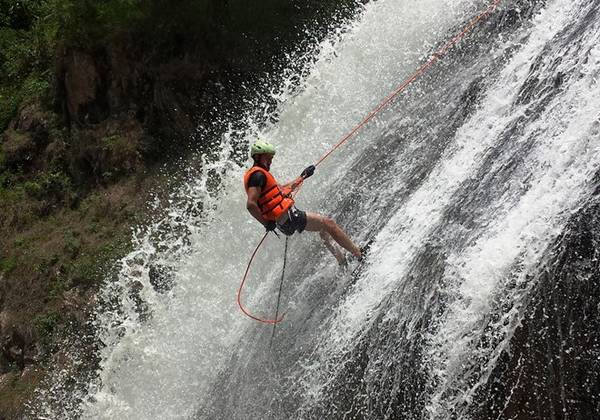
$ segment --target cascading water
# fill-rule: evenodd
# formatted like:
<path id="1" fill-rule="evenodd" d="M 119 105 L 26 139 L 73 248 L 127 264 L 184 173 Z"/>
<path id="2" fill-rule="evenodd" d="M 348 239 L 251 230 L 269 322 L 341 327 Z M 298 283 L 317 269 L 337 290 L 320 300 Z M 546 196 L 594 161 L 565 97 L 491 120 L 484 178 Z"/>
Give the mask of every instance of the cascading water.
<path id="1" fill-rule="evenodd" d="M 304 186 L 297 206 L 331 215 L 359 242 L 374 238 L 368 259 L 354 278 L 338 268 L 314 235 L 293 236 L 281 304 L 287 313 L 269 350 L 271 327 L 256 324 L 241 315 L 235 305 L 235 292 L 250 253 L 263 232 L 247 213 L 241 179 L 244 170 L 234 163 L 239 146 L 224 136 L 219 157 L 204 162 L 202 172 L 177 193 L 166 219 L 137 235 L 137 249 L 123 261 L 120 278 L 104 293 L 115 309 L 98 314 L 102 367 L 80 408 L 83 418 L 225 418 L 229 419 L 340 418 L 482 418 L 482 394 L 521 323 L 533 293 L 539 286 L 540 270 L 552 257 L 549 250 L 591 193 L 600 162 L 600 15 L 599 0 L 505 1 L 493 15 L 346 146 L 330 158 Z M 294 178 L 423 62 L 424 58 L 487 3 L 463 0 L 381 1 L 368 4 L 359 20 L 338 41 L 324 43 L 299 92 L 281 95 L 276 121 L 261 134 L 279 146 L 272 170 L 278 178 Z M 274 310 L 283 249 L 281 240 L 271 237 L 255 263 L 244 298 L 249 306 L 270 317 Z M 166 292 L 157 286 L 150 271 L 156 263 L 168 268 L 171 285 Z"/>

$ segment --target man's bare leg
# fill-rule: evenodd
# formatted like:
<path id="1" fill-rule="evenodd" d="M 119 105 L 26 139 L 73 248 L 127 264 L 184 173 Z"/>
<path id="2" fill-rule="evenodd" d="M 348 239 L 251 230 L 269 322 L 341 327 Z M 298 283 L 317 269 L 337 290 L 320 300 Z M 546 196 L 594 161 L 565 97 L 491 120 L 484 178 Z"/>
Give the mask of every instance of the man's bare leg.
<path id="1" fill-rule="evenodd" d="M 326 247 L 336 259 L 340 265 L 346 265 L 347 262 L 345 257 L 338 247 L 332 243 L 332 239 L 329 233 L 325 231 L 320 231 L 319 233 Z"/>
<path id="2" fill-rule="evenodd" d="M 356 257 L 360 258 L 362 254 L 360 248 L 355 244 L 352 241 L 342 229 L 330 218 L 314 213 L 307 212 L 307 224 L 305 230 L 310 231 L 326 232 L 328 234 L 342 247 L 347 250 Z"/>

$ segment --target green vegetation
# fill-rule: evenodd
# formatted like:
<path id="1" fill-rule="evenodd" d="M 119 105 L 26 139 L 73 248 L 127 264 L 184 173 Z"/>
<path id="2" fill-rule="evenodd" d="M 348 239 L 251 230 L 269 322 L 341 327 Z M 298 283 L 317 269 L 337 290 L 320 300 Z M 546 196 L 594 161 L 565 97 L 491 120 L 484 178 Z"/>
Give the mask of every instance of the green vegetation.
<path id="1" fill-rule="evenodd" d="M 50 5 L 46 2 L 39 0 L 0 0 L 0 132 L 5 129 L 21 104 L 33 98 L 43 98 L 47 100 L 51 83 L 51 71 L 56 42 L 56 31 L 51 30 L 55 22 L 43 19 L 49 15 Z"/>
<path id="2" fill-rule="evenodd" d="M 17 371 L 7 373 L 3 379 L 3 383 L 0 387 L 0 413 L 2 413 L 2 418 L 11 419 L 23 418 L 22 415 L 23 406 L 33 394 L 36 387 L 40 381 L 44 373 L 39 370 L 32 370 L 23 375 Z"/>
<path id="3" fill-rule="evenodd" d="M 4 258 L 0 257 L 0 273 L 10 274 L 15 268 L 17 266 L 17 262 L 16 258 L 13 257 L 9 258 Z"/>
<path id="4" fill-rule="evenodd" d="M 152 1 L 132 0 L 0 0 L 0 132 L 5 129 L 21 104 L 35 98 L 51 102 L 54 85 L 54 58 L 60 48 L 98 49 L 117 38 L 130 37 L 139 49 L 152 52 L 153 58 L 158 62 L 166 57 L 176 57 L 199 51 L 211 62 L 233 68 L 242 64 L 260 66 L 272 56 L 285 52 L 285 48 L 299 39 L 305 28 L 317 28 L 334 13 L 349 15 L 356 5 L 356 0 L 299 1 L 263 0 L 254 2 L 245 0 L 156 0 Z"/>
<path id="5" fill-rule="evenodd" d="M 50 312 L 45 314 L 37 316 L 34 320 L 34 324 L 41 344 L 47 346 L 51 343 L 52 335 L 54 332 L 60 319 L 60 315 L 54 312 Z"/>

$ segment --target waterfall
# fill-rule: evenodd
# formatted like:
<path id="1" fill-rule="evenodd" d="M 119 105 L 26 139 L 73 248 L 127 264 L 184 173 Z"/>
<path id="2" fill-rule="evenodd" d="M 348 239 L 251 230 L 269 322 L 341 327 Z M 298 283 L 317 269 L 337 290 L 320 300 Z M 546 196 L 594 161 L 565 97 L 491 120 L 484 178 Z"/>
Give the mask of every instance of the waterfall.
<path id="1" fill-rule="evenodd" d="M 121 261 L 121 275 L 102 292 L 106 304 L 97 315 L 98 336 L 104 344 L 98 378 L 90 383 L 79 409 L 83 418 L 184 419 L 390 418 L 421 419 L 481 418 L 482 399 L 528 310 L 541 284 L 541 274 L 552 261 L 552 250 L 573 217 L 592 196 L 600 160 L 600 32 L 600 1 L 592 0 L 507 1 L 457 47 L 330 159 L 307 181 L 296 202 L 299 208 L 332 216 L 359 243 L 373 239 L 369 255 L 355 276 L 339 268 L 314 233 L 292 236 L 282 302 L 286 320 L 278 326 L 272 348 L 268 348 L 272 329 L 243 317 L 235 305 L 235 293 L 249 257 L 263 230 L 246 211 L 238 151 L 252 141 L 257 129 L 241 139 L 228 133 L 214 141 L 218 156 L 201 157 L 202 167 L 176 192 L 164 218 L 135 233 L 136 250 Z M 257 131 L 279 148 L 271 169 L 279 180 L 295 178 L 427 59 L 429 55 L 488 4 L 482 1 L 433 0 L 411 1 L 385 0 L 368 3 L 360 17 L 334 39 L 323 41 L 299 87 L 276 92 L 278 106 L 271 122 Z M 260 251 L 243 298 L 255 312 L 273 316 L 284 243 L 273 236 Z M 153 272 L 157 266 L 169 273 L 169 288 L 157 287 Z M 508 407 L 510 393 L 498 403 Z"/>

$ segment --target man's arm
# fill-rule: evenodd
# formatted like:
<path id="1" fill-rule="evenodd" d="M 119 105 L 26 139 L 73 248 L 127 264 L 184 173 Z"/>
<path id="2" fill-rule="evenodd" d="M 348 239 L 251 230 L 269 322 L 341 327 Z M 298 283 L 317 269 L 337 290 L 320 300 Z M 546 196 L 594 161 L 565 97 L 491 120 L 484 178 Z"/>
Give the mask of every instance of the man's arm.
<path id="1" fill-rule="evenodd" d="M 315 165 L 310 165 L 309 167 L 305 168 L 301 175 L 293 181 L 290 182 L 284 185 L 283 188 L 288 188 L 292 190 L 293 191 L 297 189 L 303 182 L 306 179 L 313 175 L 315 170 Z"/>
<path id="2" fill-rule="evenodd" d="M 262 214 L 257 202 L 260 196 L 261 192 L 261 187 L 249 187 L 247 194 L 247 209 L 253 217 L 261 223 L 266 226 L 267 222 L 262 216 Z"/>
<path id="3" fill-rule="evenodd" d="M 294 180 L 288 183 L 283 185 L 282 188 L 288 188 L 292 190 L 292 191 L 299 187 L 302 183 L 305 180 L 301 177 L 299 177 Z"/>

